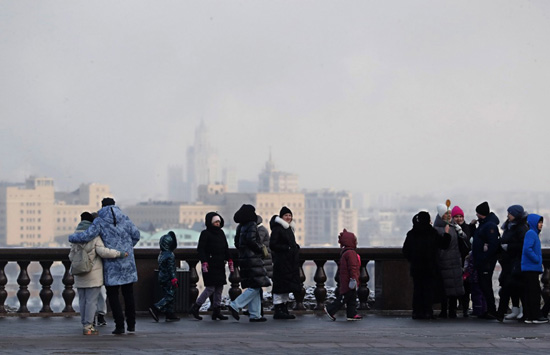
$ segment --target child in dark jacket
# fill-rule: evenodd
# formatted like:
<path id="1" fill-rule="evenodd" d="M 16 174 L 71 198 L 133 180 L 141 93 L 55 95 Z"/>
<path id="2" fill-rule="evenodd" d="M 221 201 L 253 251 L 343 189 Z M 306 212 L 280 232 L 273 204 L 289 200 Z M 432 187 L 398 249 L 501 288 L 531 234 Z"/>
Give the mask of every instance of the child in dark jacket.
<path id="1" fill-rule="evenodd" d="M 150 314 L 157 323 L 159 320 L 159 313 L 165 313 L 166 322 L 179 321 L 179 318 L 175 315 L 174 310 L 175 288 L 178 287 L 178 281 L 176 275 L 175 256 L 173 252 L 177 246 L 177 240 L 174 232 L 170 231 L 169 233 L 161 237 L 159 241 L 160 251 L 161 249 L 158 259 L 159 269 L 158 280 L 163 292 L 164 297 L 150 308 L 149 309 Z"/>
<path id="2" fill-rule="evenodd" d="M 361 263 L 359 255 L 356 253 L 357 239 L 354 234 L 345 229 L 340 233 L 338 241 L 342 249 L 338 269 L 340 281 L 339 295 L 333 303 L 324 307 L 324 311 L 332 321 L 336 321 L 335 314 L 344 304 L 346 304 L 347 321 L 354 321 L 363 319 L 357 312 L 356 307 L 356 290 L 359 283 L 359 271 Z"/>

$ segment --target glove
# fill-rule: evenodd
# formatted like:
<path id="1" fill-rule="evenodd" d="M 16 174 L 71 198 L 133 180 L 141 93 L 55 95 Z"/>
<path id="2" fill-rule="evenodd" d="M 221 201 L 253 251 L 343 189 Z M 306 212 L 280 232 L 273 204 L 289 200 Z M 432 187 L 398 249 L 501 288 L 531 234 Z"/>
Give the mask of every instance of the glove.
<path id="1" fill-rule="evenodd" d="M 128 255 L 128 253 L 124 251 L 120 250 L 116 250 L 119 252 L 119 256 L 116 258 L 118 258 L 122 259 L 127 257 Z"/>
<path id="2" fill-rule="evenodd" d="M 208 271 L 208 262 L 203 262 L 201 266 L 202 267 L 202 271 L 203 273 L 207 273 Z"/>
<path id="3" fill-rule="evenodd" d="M 357 283 L 355 279 L 353 278 L 351 278 L 348 285 L 350 289 L 356 289 L 357 285 Z"/>
<path id="4" fill-rule="evenodd" d="M 508 247 L 508 244 L 501 244 L 502 249 L 506 251 L 507 251 Z"/>
<path id="5" fill-rule="evenodd" d="M 234 272 L 234 264 L 232 259 L 229 259 L 228 262 L 229 271 L 232 272 Z"/>
<path id="6" fill-rule="evenodd" d="M 178 280 L 177 278 L 173 278 L 171 281 L 172 286 L 176 287 L 177 289 L 178 285 Z"/>

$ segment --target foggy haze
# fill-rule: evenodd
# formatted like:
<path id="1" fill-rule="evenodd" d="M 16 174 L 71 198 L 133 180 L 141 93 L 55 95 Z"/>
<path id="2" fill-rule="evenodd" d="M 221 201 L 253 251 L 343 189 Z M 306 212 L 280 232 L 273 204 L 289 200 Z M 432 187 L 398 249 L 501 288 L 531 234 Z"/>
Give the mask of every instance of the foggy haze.
<path id="1" fill-rule="evenodd" d="M 0 181 L 22 181 L 31 174 L 54 177 L 57 189 L 72 190 L 85 181 L 109 184 L 116 198 L 137 200 L 166 198 L 168 165 L 184 165 L 186 148 L 193 143 L 195 129 L 203 120 L 209 131 L 211 144 L 217 149 L 222 166 L 235 167 L 238 179 L 256 180 L 271 151 L 277 169 L 300 175 L 300 188 L 332 188 L 366 192 L 461 192 L 492 190 L 548 191 L 550 161 L 547 157 L 549 128 L 547 84 L 550 80 L 548 35 L 550 31 L 550 2 L 544 1 L 221 1 L 32 1 L 8 0 L 0 2 L 0 154 Z"/>

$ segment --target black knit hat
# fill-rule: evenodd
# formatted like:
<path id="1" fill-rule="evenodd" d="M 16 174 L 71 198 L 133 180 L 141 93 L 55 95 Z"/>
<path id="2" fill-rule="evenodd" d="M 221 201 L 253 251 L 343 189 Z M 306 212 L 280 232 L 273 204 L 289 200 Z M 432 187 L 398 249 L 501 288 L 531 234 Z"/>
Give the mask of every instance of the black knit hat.
<path id="1" fill-rule="evenodd" d="M 292 215 L 292 211 L 287 207 L 285 206 L 280 210 L 279 217 L 281 217 L 281 219 L 284 215 L 288 213 Z"/>
<path id="2" fill-rule="evenodd" d="M 488 216 L 490 213 L 490 209 L 487 200 L 476 207 L 476 213 L 477 213 L 482 216 Z"/>
<path id="3" fill-rule="evenodd" d="M 94 217 L 91 213 L 87 212 L 83 212 L 80 216 L 81 217 L 81 221 L 86 221 L 93 222 L 94 218 Z"/>
<path id="4" fill-rule="evenodd" d="M 115 205 L 115 200 L 113 198 L 107 197 L 103 199 L 101 203 L 103 207 Z"/>

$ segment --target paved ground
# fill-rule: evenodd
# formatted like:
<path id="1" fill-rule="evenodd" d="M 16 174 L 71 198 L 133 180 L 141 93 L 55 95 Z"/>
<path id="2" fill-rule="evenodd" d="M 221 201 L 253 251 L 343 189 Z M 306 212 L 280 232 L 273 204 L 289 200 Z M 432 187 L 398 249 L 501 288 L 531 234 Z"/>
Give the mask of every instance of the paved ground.
<path id="1" fill-rule="evenodd" d="M 343 313 L 336 322 L 331 322 L 323 313 L 299 315 L 297 319 L 288 321 L 275 320 L 269 315 L 266 323 L 249 323 L 248 318 L 243 316 L 239 322 L 232 320 L 212 322 L 206 315 L 202 322 L 186 317 L 176 323 L 156 322 L 144 315 L 139 317 L 136 334 L 112 335 L 113 325 L 112 319 L 108 318 L 108 326 L 100 327 L 100 336 L 81 336 L 79 317 L 66 318 L 62 317 L 41 318 L 0 317 L 0 353 L 5 354 L 150 354 L 178 353 L 187 354 L 234 354 L 275 352 L 285 354 L 319 353 L 326 354 L 355 354 L 359 352 L 371 354 L 392 354 L 397 353 L 420 354 L 496 353 L 503 354 L 539 354 L 550 350 L 550 324 L 531 325 L 514 322 L 501 323 L 471 318 L 461 318 L 453 320 L 416 321 L 407 317 L 375 314 L 367 312 L 365 320 L 357 322 L 346 322 Z"/>

